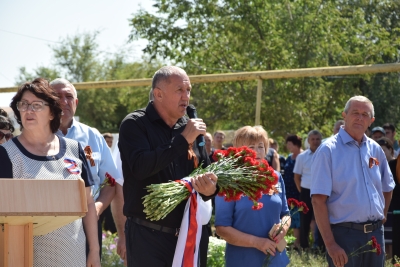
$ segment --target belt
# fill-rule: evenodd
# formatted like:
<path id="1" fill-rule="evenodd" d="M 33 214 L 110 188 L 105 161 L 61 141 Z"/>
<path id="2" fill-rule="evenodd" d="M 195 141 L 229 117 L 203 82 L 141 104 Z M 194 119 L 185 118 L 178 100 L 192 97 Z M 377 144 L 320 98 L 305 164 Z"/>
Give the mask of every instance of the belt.
<path id="1" fill-rule="evenodd" d="M 347 222 L 335 224 L 332 225 L 335 226 L 339 226 L 353 229 L 362 231 L 365 233 L 369 233 L 381 227 L 382 225 L 382 221 L 375 221 L 377 222 L 365 223 L 357 223 Z"/>
<path id="2" fill-rule="evenodd" d="M 126 217 L 131 221 L 132 221 L 137 224 L 144 226 L 148 228 L 166 233 L 173 234 L 176 236 L 180 235 L 179 234 L 179 228 L 172 228 L 159 225 L 137 218 L 133 217 Z"/>

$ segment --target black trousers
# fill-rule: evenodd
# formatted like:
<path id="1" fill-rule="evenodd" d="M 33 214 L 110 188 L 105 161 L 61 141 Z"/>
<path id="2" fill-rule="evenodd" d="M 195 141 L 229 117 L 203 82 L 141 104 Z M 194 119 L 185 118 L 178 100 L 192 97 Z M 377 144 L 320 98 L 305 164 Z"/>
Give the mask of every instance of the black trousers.
<path id="1" fill-rule="evenodd" d="M 303 249 L 305 248 L 309 248 L 310 246 L 309 242 L 310 224 L 311 222 L 314 218 L 314 213 L 310 195 L 310 189 L 308 189 L 301 187 L 300 197 L 300 201 L 302 201 L 306 204 L 310 211 L 306 214 L 302 213 L 300 213 L 300 245 Z M 318 248 L 322 251 L 325 251 L 325 248 L 322 237 L 318 229 L 317 232 L 317 244 Z"/>
<path id="2" fill-rule="evenodd" d="M 154 267 L 168 267 L 172 266 L 175 249 L 178 237 L 172 234 L 161 232 L 138 224 L 128 219 L 127 220 L 125 226 L 127 257 L 128 267 L 145 267 L 149 266 Z M 200 244 L 200 263 L 199 267 L 206 267 L 208 242 L 208 231 L 205 225 L 203 226 Z"/>
<path id="3" fill-rule="evenodd" d="M 117 231 L 112 214 L 111 209 L 111 205 L 110 205 L 103 211 L 104 212 L 100 215 L 99 220 L 101 224 L 104 220 L 104 230 L 109 231 L 114 234 L 114 233 L 118 232 Z"/>
<path id="4" fill-rule="evenodd" d="M 393 214 L 392 235 L 392 243 L 393 259 L 395 255 L 398 257 L 400 257 L 400 214 Z"/>

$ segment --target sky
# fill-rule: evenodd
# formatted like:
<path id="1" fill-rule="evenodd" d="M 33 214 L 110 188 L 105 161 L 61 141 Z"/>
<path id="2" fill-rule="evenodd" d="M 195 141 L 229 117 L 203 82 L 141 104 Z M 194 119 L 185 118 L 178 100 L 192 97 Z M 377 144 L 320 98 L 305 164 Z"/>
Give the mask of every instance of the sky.
<path id="1" fill-rule="evenodd" d="M 61 39 L 81 33 L 101 31 L 97 39 L 100 51 L 116 52 L 119 48 L 128 46 L 131 50 L 131 60 L 140 60 L 142 55 L 141 51 L 146 44 L 145 40 L 134 41 L 128 44 L 128 38 L 131 30 L 128 19 L 141 8 L 150 11 L 155 11 L 152 7 L 153 1 L 149 0 L 67 0 L 57 0 L 53 1 L 43 0 L 0 0 L 0 87 L 15 86 L 16 78 L 18 76 L 20 67 L 26 67 L 28 73 L 40 66 L 51 66 L 52 51 L 49 45 L 56 45 Z M 0 93 L 0 106 L 8 106 L 10 97 L 15 93 Z"/>

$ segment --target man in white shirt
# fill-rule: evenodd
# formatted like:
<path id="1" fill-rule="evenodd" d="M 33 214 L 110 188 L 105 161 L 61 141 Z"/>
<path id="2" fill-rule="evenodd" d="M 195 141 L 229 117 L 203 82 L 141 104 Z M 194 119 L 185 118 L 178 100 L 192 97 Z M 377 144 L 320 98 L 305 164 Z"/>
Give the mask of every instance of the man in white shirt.
<path id="1" fill-rule="evenodd" d="M 312 222 L 314 226 L 315 224 L 313 210 L 311 202 L 310 192 L 311 184 L 311 169 L 312 161 L 314 153 L 321 144 L 322 136 L 320 132 L 316 130 L 311 130 L 308 134 L 307 140 L 310 147 L 306 150 L 297 156 L 295 166 L 293 171 L 294 173 L 294 178 L 297 188 L 300 193 L 300 200 L 306 203 L 310 211 L 306 214 L 300 213 L 300 246 L 304 249 L 309 248 L 309 237 L 310 225 Z"/>

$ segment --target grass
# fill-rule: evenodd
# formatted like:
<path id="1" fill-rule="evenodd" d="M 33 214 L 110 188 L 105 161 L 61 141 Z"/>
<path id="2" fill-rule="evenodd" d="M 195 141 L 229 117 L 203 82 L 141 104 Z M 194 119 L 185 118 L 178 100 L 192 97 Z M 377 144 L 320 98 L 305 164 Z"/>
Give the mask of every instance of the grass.
<path id="1" fill-rule="evenodd" d="M 124 267 L 123 263 L 120 259 L 116 252 L 116 243 L 118 238 L 116 234 L 107 233 L 103 233 L 102 262 L 102 267 Z M 320 255 L 312 253 L 302 253 L 301 255 L 296 251 L 292 250 L 287 252 L 289 257 L 290 261 L 289 267 L 327 267 L 328 265 L 325 255 Z M 210 267 L 224 267 L 225 261 L 224 259 L 226 242 L 222 240 L 215 237 L 210 237 L 207 266 Z M 400 266 L 400 262 L 397 258 L 398 265 L 391 264 L 391 260 L 386 261 L 385 267 L 396 267 Z M 289 243 L 294 239 L 289 236 L 287 240 Z"/>

